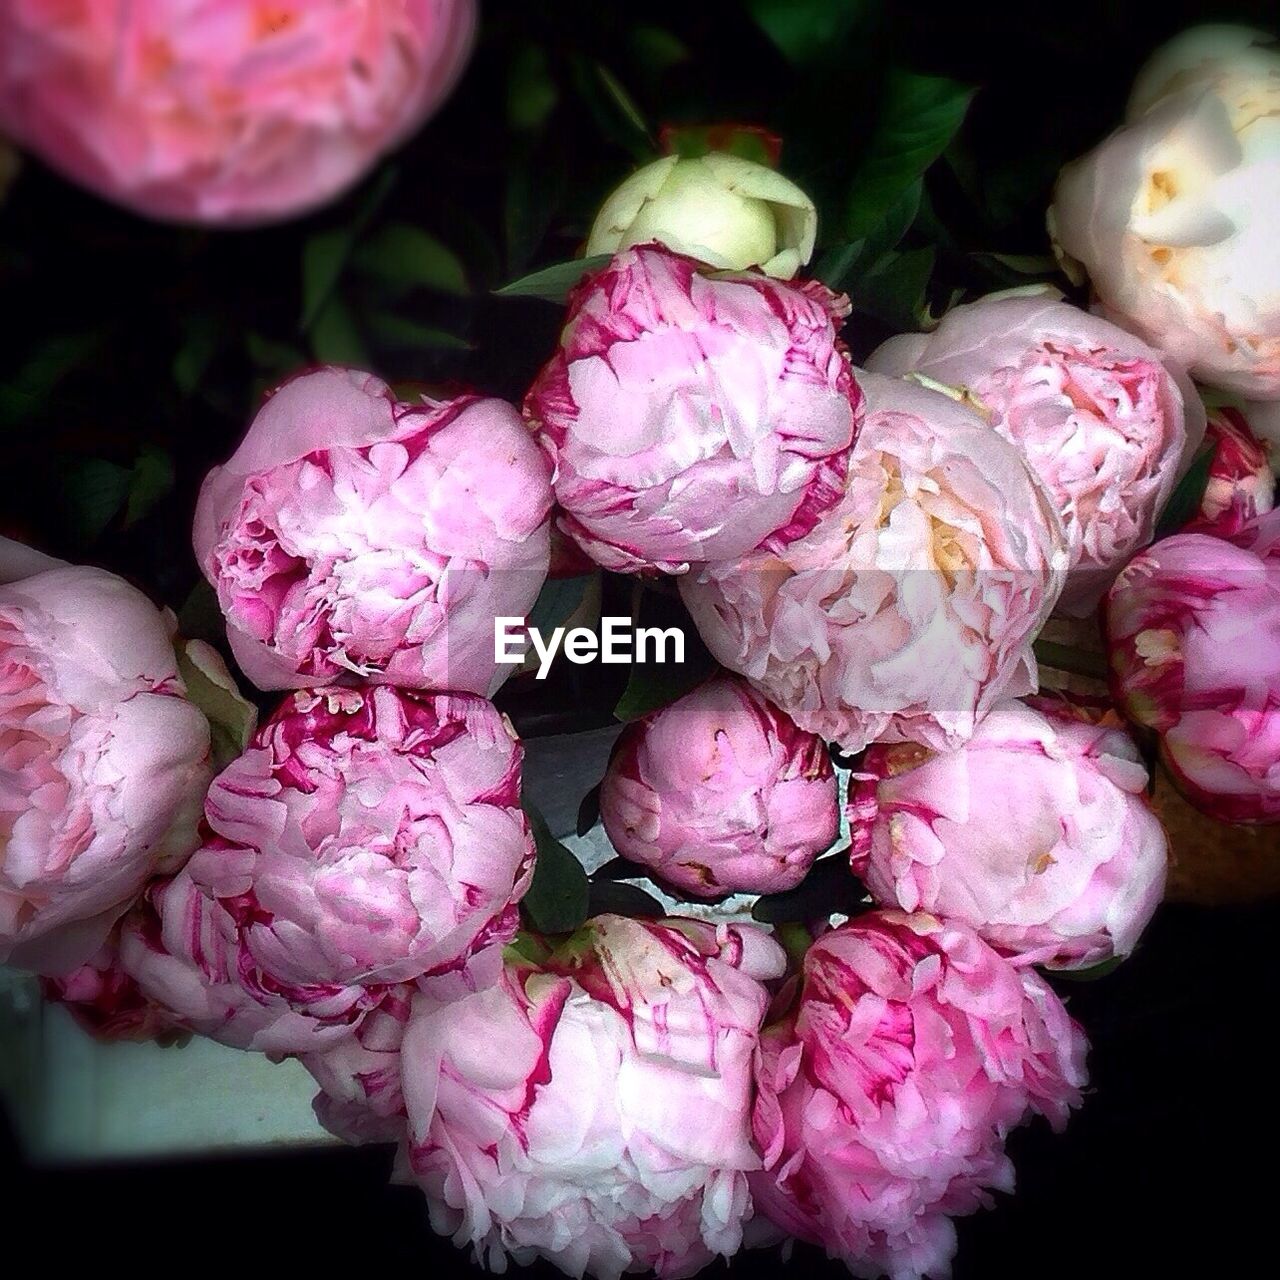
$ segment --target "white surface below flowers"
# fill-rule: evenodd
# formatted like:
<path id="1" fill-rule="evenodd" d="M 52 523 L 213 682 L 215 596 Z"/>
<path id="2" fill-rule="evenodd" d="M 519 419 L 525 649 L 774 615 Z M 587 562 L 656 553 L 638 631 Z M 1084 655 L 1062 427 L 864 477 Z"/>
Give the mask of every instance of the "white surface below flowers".
<path id="1" fill-rule="evenodd" d="M 63 1008 L 42 1002 L 34 978 L 0 967 L 0 1101 L 31 1160 L 48 1163 L 73 1163 L 341 1144 L 319 1126 L 311 1110 L 315 1082 L 297 1062 L 273 1063 L 262 1055 L 234 1050 L 196 1036 L 179 1048 L 146 1043 L 100 1043 L 83 1031 Z M 669 912 L 712 921 L 750 919 L 755 895 L 739 894 L 714 903 L 687 902 L 668 896 L 653 881 L 639 877 L 629 881 L 659 900 Z M 591 873 L 617 855 L 599 823 L 586 836 L 563 835 L 559 837 Z M 848 835 L 843 814 L 848 772 L 837 768 L 842 812 L 840 846 Z"/>

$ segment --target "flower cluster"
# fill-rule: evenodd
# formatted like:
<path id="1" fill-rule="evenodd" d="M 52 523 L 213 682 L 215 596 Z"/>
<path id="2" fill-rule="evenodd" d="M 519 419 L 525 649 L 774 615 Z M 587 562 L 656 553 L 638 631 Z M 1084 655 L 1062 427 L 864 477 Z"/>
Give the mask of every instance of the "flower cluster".
<path id="1" fill-rule="evenodd" d="M 774 169 L 727 154 L 668 156 L 637 171 L 605 201 L 585 246 L 593 261 L 572 293 L 559 342 L 518 409 L 489 395 L 409 396 L 368 372 L 328 365 L 294 375 L 268 395 L 232 456 L 207 474 L 194 514 L 193 547 L 242 675 L 277 702 L 260 727 L 213 646 L 178 639 L 175 618 L 117 576 L 0 541 L 0 960 L 31 969 L 84 1026 L 109 1039 L 193 1035 L 303 1063 L 316 1082 L 319 1120 L 348 1141 L 396 1143 L 400 1176 L 421 1188 L 434 1225 L 492 1269 L 547 1260 L 571 1276 L 683 1278 L 749 1244 L 797 1237 L 871 1280 L 945 1275 L 957 1243 L 953 1222 L 1014 1185 L 1007 1135 L 1037 1114 L 1059 1128 L 1082 1097 L 1086 1040 L 1044 975 L 1107 965 L 1134 952 L 1164 892 L 1170 838 L 1146 799 L 1161 768 L 1205 814 L 1235 823 L 1280 822 L 1280 518 L 1266 443 L 1280 441 L 1280 276 L 1271 236 L 1280 59 L 1250 35 L 1219 33 L 1170 45 L 1137 81 L 1126 126 L 1061 175 L 1050 220 L 1065 261 L 1088 272 L 1101 316 L 1039 289 L 954 306 L 930 332 L 893 337 L 856 369 L 840 333 L 849 302 L 803 272 L 816 244 L 815 204 Z M 158 217 L 254 222 L 307 208 L 344 188 L 438 104 L 470 47 L 470 0 L 282 6 L 24 2 L 0 8 L 0 127 L 94 189 Z M 649 707 L 619 733 L 598 796 L 601 824 L 618 855 L 589 885 L 522 796 L 523 744 L 499 703 L 498 627 L 544 612 L 552 575 L 617 574 L 632 599 L 684 610 L 718 668 Z M 1101 608 L 1111 699 L 1038 691 L 1049 617 L 1095 618 Z M 1191 374 L 1256 402 L 1202 404 Z M 658 880 L 664 902 L 609 880 Z"/>

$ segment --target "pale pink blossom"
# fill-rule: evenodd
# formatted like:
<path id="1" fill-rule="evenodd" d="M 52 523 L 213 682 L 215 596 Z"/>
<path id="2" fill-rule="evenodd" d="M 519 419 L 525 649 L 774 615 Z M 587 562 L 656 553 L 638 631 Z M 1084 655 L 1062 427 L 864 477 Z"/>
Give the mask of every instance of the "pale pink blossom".
<path id="1" fill-rule="evenodd" d="M 509 724 L 488 701 L 471 695 L 426 695 L 377 686 L 368 690 L 301 691 L 289 696 L 240 758 L 217 777 L 206 801 L 204 843 L 178 875 L 148 890 L 148 911 L 121 941 L 123 963 L 147 997 L 173 1012 L 189 1028 L 234 1046 L 283 1054 L 324 1050 L 352 1035 L 395 986 L 412 982 L 446 1000 L 495 981 L 504 945 L 518 927 L 516 904 L 530 883 L 535 846 L 520 804 L 521 746 Z"/>
<path id="2" fill-rule="evenodd" d="M 548 465 L 512 407 L 499 400 L 466 395 L 446 402 L 401 402 L 379 378 L 349 370 L 328 367 L 293 378 L 269 397 L 234 455 L 205 478 L 193 525 L 195 553 L 223 608 L 233 651 L 248 677 L 262 689 L 282 689 L 358 681 L 491 694 L 514 669 L 494 662 L 495 617 L 523 617 L 533 605 L 548 571 L 551 494 Z"/>
<path id="3" fill-rule="evenodd" d="M 645 921 L 601 915 L 550 954 L 530 942 L 510 956 L 500 984 L 445 1008 L 419 997 L 402 1046 L 402 1080 L 409 1127 L 405 1164 L 426 1193 L 433 1225 L 494 1270 L 545 1258 L 570 1275 L 615 1280 L 625 1272 L 649 1270 L 666 1279 L 690 1276 L 717 1257 L 736 1253 L 751 1206 L 746 1174 L 760 1166 L 750 1133 L 752 1059 L 769 996 L 760 980 L 781 976 L 783 951 L 757 927 L 676 919 Z"/>
<path id="4" fill-rule="evenodd" d="M 764 551 L 702 567 L 681 580 L 680 591 L 704 640 L 720 663 L 744 675 L 800 726 L 856 752 L 874 740 L 918 742 L 941 749 L 960 745 L 995 702 L 1033 690 L 1037 677 L 1031 644 L 1057 601 L 1068 565 L 1065 535 L 1050 500 L 1020 452 L 962 403 L 913 381 L 863 374 L 868 416 L 852 455 L 844 497 L 806 536 L 775 552 Z"/>
<path id="5" fill-rule="evenodd" d="M 1078 617 L 1090 614 L 1122 565 L 1152 539 L 1157 518 L 1204 435 L 1206 415 L 1188 376 L 1141 340 L 1106 320 L 1071 305 L 1051 291 L 1040 295 L 995 295 L 951 310 L 934 332 L 892 338 L 868 359 L 868 369 L 891 374 L 916 373 L 959 390 L 996 430 L 1020 448 L 1054 500 L 1070 543 L 1071 567 L 1058 610 Z"/>
<path id="6" fill-rule="evenodd" d="M 968 742 L 954 752 L 937 754 L 907 744 L 871 746 L 858 764 L 850 790 L 851 865 L 880 904 L 964 922 L 1014 961 L 1065 969 L 1084 968 L 1131 953 L 1161 898 L 1168 853 L 1164 830 L 1145 799 L 1149 777 L 1137 747 L 1114 715 L 1094 717 L 1059 698 L 1046 697 L 1028 705 L 1015 700 L 1000 704 L 987 715 Z"/>
<path id="7" fill-rule="evenodd" d="M 0 538 L 0 961 L 49 973 L 65 973 L 92 959 L 149 876 L 177 864 L 196 845 L 195 822 L 211 774 L 209 724 L 187 699 L 173 646 L 173 620 L 122 579 L 101 569 L 66 565 Z"/>

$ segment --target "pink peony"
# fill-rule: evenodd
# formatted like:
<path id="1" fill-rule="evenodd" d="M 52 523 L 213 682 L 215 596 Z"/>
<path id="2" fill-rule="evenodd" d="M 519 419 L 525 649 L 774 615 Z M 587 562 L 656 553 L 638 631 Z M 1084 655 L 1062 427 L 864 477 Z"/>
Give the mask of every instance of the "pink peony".
<path id="1" fill-rule="evenodd" d="M 839 825 L 836 781 L 828 752 L 820 739 L 801 729 L 739 677 L 723 676 L 709 681 L 677 701 L 627 727 L 619 739 L 600 792 L 600 809 L 605 828 L 618 853 L 650 868 L 663 879 L 694 896 L 715 897 L 734 891 L 766 893 L 795 888 L 819 854 L 835 841 Z"/>
<path id="2" fill-rule="evenodd" d="M 1033 970 L 1013 968 L 966 926 L 924 916 L 877 911 L 820 936 L 805 955 L 800 992 L 783 1020 L 762 1032 L 753 1127 L 766 1167 L 749 1178 L 755 1205 L 782 1231 L 823 1246 L 859 1277 L 905 1280 L 946 1275 L 956 1245 L 952 1218 L 991 1204 L 990 1189 L 1012 1190 L 1013 1170 L 1002 1145 L 1007 1132 L 1039 1112 L 1060 1128 L 1084 1085 L 1086 1041 L 1055 995 Z"/>
<path id="3" fill-rule="evenodd" d="M 450 91 L 469 54 L 475 25 L 474 0 L 311 0 L 310 4 L 249 0 L 8 0 L 0 8 L 0 126 L 65 174 L 106 197 L 153 217 L 216 224 L 254 224 L 298 215 L 340 194 L 420 125 Z"/>
<path id="4" fill-rule="evenodd" d="M 1156 520 L 1204 435 L 1204 410 L 1190 380 L 1145 343 L 1107 321 L 1076 308 L 1051 293 L 1043 296 L 993 296 L 950 311 L 935 332 L 894 337 L 869 358 L 868 368 L 888 374 L 916 373 L 960 389 L 996 430 L 1020 448 L 1054 499 L 1070 543 L 1071 568 L 1058 609 L 1081 618 L 1092 613 L 1116 573 L 1153 535 Z"/>
<path id="5" fill-rule="evenodd" d="M 348 1038 L 394 986 L 413 981 L 448 999 L 497 979 L 501 947 L 516 931 L 516 904 L 531 880 L 534 845 L 520 803 L 521 747 L 508 723 L 488 701 L 469 695 L 421 695 L 380 686 L 368 691 L 340 690 L 295 692 L 259 731 L 247 751 L 215 779 L 206 803 L 207 838 L 178 876 L 148 891 L 153 915 L 122 938 L 122 960 L 146 996 L 177 1014 L 189 1028 L 236 1047 L 283 1053 L 313 1052 Z"/>
<path id="6" fill-rule="evenodd" d="M 402 1079 L 409 1126 L 407 1163 L 425 1191 L 435 1228 L 473 1246 L 481 1262 L 502 1271 L 508 1254 L 521 1266 L 543 1256 L 569 1275 L 616 1280 L 623 1272 L 651 1270 L 663 1278 L 690 1276 L 717 1256 L 736 1252 L 750 1207 L 746 1173 L 760 1166 L 750 1137 L 751 1063 L 768 996 L 760 981 L 782 974 L 782 950 L 757 928 L 678 919 L 650 922 L 605 915 L 535 962 L 512 955 L 500 984 L 443 1009 L 421 998 L 403 1040 Z"/>
<path id="7" fill-rule="evenodd" d="M 1209 413 L 1208 436 L 1213 452 L 1208 480 L 1199 511 L 1185 529 L 1231 537 L 1259 516 L 1271 511 L 1274 505 L 1275 478 L 1270 465 L 1266 446 L 1254 434 L 1244 413 L 1232 407 L 1220 407 Z"/>
<path id="8" fill-rule="evenodd" d="M 401 1079 L 401 1047 L 412 1009 L 413 988 L 408 984 L 390 989 L 377 1006 L 365 1016 L 353 1035 L 330 1047 L 302 1056 L 301 1061 L 321 1088 L 312 1105 L 319 1120 L 332 1134 L 353 1145 L 399 1142 L 405 1135 L 405 1111 Z"/>
<path id="9" fill-rule="evenodd" d="M 134 980 L 124 971 L 119 958 L 119 936 L 114 934 L 91 960 L 62 976 L 41 979 L 41 990 L 46 1000 L 64 1005 L 79 1024 L 95 1038 L 106 1041 L 127 1040 L 152 1040 L 177 1030 L 170 1014 L 146 998 Z"/>
<path id="10" fill-rule="evenodd" d="M 680 590 L 707 645 L 724 665 L 743 674 L 800 726 L 855 752 L 874 740 L 919 742 L 940 749 L 958 746 L 995 702 L 1034 689 L 1036 670 L 1031 644 L 1058 598 L 1067 562 L 1066 539 L 1049 499 L 1018 451 L 957 400 L 909 381 L 866 373 L 867 417 L 852 457 L 845 496 L 809 534 L 783 549 L 707 566 L 681 580 Z"/>
<path id="11" fill-rule="evenodd" d="M 1231 822 L 1280 821 L 1280 511 L 1273 511 L 1228 540 L 1199 533 L 1185 533 L 1163 540 L 1131 562 L 1110 591 L 1105 611 L 1114 696 L 1132 720 L 1160 732 L 1162 757 L 1186 798 L 1209 815 Z"/>
<path id="12" fill-rule="evenodd" d="M 267 400 L 232 459 L 209 474 L 201 491 L 194 527 L 195 554 L 226 615 L 231 646 L 248 677 L 264 690 L 358 681 L 490 694 L 514 668 L 494 662 L 494 617 L 525 615 L 536 599 L 548 569 L 551 494 L 547 464 L 510 405 L 469 395 L 447 402 L 402 403 L 373 375 L 329 367 L 290 380 Z"/>
<path id="13" fill-rule="evenodd" d="M 211 776 L 209 724 L 186 698 L 172 642 L 173 620 L 122 579 L 96 568 L 67 566 L 0 538 L 0 900 L 0 962 L 61 975 L 92 959 L 149 876 L 194 849 L 199 804 Z"/>
<path id="14" fill-rule="evenodd" d="M 622 252 L 574 293 L 561 345 L 528 394 L 525 411 L 554 464 L 562 527 L 600 564 L 615 570 L 684 572 L 690 562 L 735 557 L 762 545 L 779 547 L 810 530 L 818 516 L 837 500 L 861 410 L 861 396 L 835 329 L 849 305 L 817 283 L 789 284 L 755 274 L 717 271 L 652 244 Z"/>
<path id="15" fill-rule="evenodd" d="M 1067 969 L 1087 967 L 1131 952 L 1162 897 L 1167 859 L 1167 837 L 1144 797 L 1149 778 L 1135 743 L 1114 721 L 1096 720 L 1048 697 L 1030 706 L 1010 700 L 991 711 L 960 750 L 939 755 L 905 744 L 870 747 L 857 769 L 850 793 L 851 865 L 879 903 L 963 922 L 1014 961 Z"/>

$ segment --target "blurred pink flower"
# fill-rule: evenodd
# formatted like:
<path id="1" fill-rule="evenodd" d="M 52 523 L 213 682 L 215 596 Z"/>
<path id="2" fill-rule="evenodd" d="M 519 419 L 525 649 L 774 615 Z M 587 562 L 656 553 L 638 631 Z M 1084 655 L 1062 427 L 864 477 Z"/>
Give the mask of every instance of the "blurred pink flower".
<path id="1" fill-rule="evenodd" d="M 801 987 L 785 1019 L 762 1032 L 753 1128 L 766 1168 L 749 1177 L 756 1207 L 781 1231 L 822 1246 L 858 1277 L 908 1280 L 948 1274 L 956 1238 L 950 1218 L 991 1204 L 990 1190 L 1012 1190 L 1014 1172 L 1002 1145 L 1008 1132 L 1037 1112 L 1061 1128 L 1084 1086 L 1086 1041 L 1055 995 L 1034 970 L 1013 968 L 966 926 L 921 915 L 868 913 L 819 937 L 804 956 Z"/>
<path id="2" fill-rule="evenodd" d="M 1047 495 L 1020 452 L 957 400 L 907 380 L 860 374 L 867 399 L 867 418 L 852 456 L 845 495 L 808 535 L 781 549 L 705 566 L 681 580 L 680 591 L 703 638 L 720 663 L 743 674 L 800 726 L 857 752 L 874 740 L 919 742 L 940 749 L 958 746 L 997 700 L 1033 690 L 1037 673 L 1031 644 L 1058 599 L 1067 563 L 1065 536 Z"/>
<path id="3" fill-rule="evenodd" d="M 403 1041 L 402 1077 L 409 1124 L 407 1163 L 426 1193 L 435 1229 L 474 1246 L 479 1261 L 501 1271 L 509 1254 L 520 1266 L 544 1257 L 569 1275 L 616 1280 L 623 1272 L 651 1270 L 663 1278 L 691 1276 L 715 1257 L 735 1254 L 750 1210 L 746 1172 L 760 1166 L 750 1135 L 751 1063 L 768 996 L 760 981 L 782 974 L 783 951 L 752 925 L 713 925 L 691 920 L 642 921 L 607 915 L 597 917 L 554 952 L 533 962 L 512 954 L 499 985 L 443 1009 L 421 997 Z"/>
<path id="4" fill-rule="evenodd" d="M 897 375 L 915 372 L 961 390 L 996 430 L 1020 448 L 1054 500 L 1070 544 L 1071 568 L 1058 609 L 1080 618 L 1091 614 L 1122 565 L 1153 537 L 1156 520 L 1204 435 L 1204 409 L 1187 375 L 1137 337 L 1050 294 L 1042 296 L 993 296 L 951 310 L 933 333 L 903 335 L 886 343 L 867 361 L 869 370 Z"/>
<path id="5" fill-rule="evenodd" d="M 490 694 L 514 668 L 494 663 L 494 617 L 525 615 L 536 599 L 549 567 L 549 466 L 510 405 L 470 395 L 446 402 L 402 403 L 373 375 L 327 367 L 296 377 L 270 396 L 230 461 L 210 472 L 201 491 L 193 528 L 196 556 L 226 615 L 230 644 L 245 673 L 262 689 L 280 689 L 359 681 Z"/>
<path id="6" fill-rule="evenodd" d="M 295 216 L 331 200 L 360 179 L 382 156 L 416 130 L 451 90 L 470 52 L 476 17 L 475 0 L 312 0 L 307 4 L 256 0 L 13 0 L 0 6 L 0 126 L 63 173 L 106 197 L 152 217 L 215 224 L 254 224 Z"/>
<path id="7" fill-rule="evenodd" d="M 1197 516 L 1185 527 L 1184 532 L 1198 531 L 1228 537 L 1238 533 L 1259 516 L 1271 511 L 1274 505 L 1275 478 L 1270 465 L 1266 447 L 1253 433 L 1246 415 L 1230 406 L 1213 409 L 1208 418 L 1208 439 L 1214 450 L 1208 481 Z"/>
<path id="8" fill-rule="evenodd" d="M 849 304 L 817 283 L 791 284 L 753 273 L 713 271 L 692 260 L 651 244 L 624 251 L 576 289 L 559 349 L 530 390 L 524 410 L 552 460 L 562 526 L 600 565 L 625 572 L 651 568 L 679 574 L 692 562 L 733 557 L 762 546 L 781 546 L 808 531 L 822 512 L 837 500 L 861 410 L 861 395 L 835 328 Z"/>
<path id="9" fill-rule="evenodd" d="M 836 780 L 828 752 L 821 739 L 801 729 L 741 678 L 721 675 L 623 730 L 600 790 L 600 812 L 610 840 L 621 855 L 650 868 L 663 879 L 693 896 L 717 897 L 733 891 L 771 893 L 795 887 L 818 855 L 834 842 L 839 826 Z"/>
<path id="10" fill-rule="evenodd" d="M 1201 533 L 1185 533 L 1163 540 L 1133 560 L 1110 590 L 1105 609 L 1113 694 L 1131 719 L 1161 733 L 1161 755 L 1187 800 L 1210 815 L 1233 823 L 1280 821 L 1280 511 L 1272 511 L 1227 540 Z"/>
<path id="11" fill-rule="evenodd" d="M 91 960 L 150 875 L 179 861 L 194 848 L 200 803 L 211 776 L 209 724 L 187 699 L 172 642 L 173 620 L 122 579 L 96 568 L 67 566 L 0 538 L 0 900 L 0 962 L 62 975 Z"/>
<path id="12" fill-rule="evenodd" d="M 535 848 L 520 803 L 521 747 L 508 723 L 488 701 L 469 695 L 424 695 L 379 688 L 294 693 L 259 731 L 247 751 L 215 779 L 206 804 L 207 838 L 180 873 L 148 891 L 154 919 L 144 919 L 122 939 L 122 962 L 147 996 L 175 1013 L 191 1029 L 237 1047 L 282 1053 L 314 1052 L 347 1038 L 396 985 L 414 981 L 446 1000 L 497 980 L 502 946 L 516 932 L 516 904 L 530 882 Z"/>
<path id="13" fill-rule="evenodd" d="M 1134 742 L 1115 722 L 1092 722 L 1059 699 L 1043 698 L 1030 706 L 1013 700 L 993 708 L 967 743 L 953 753 L 935 754 L 911 745 L 871 746 L 856 769 L 850 791 L 851 865 L 879 903 L 965 922 L 1013 961 L 1074 970 L 1130 953 L 1161 899 L 1167 862 L 1167 837 L 1144 797 L 1149 776 Z"/>

